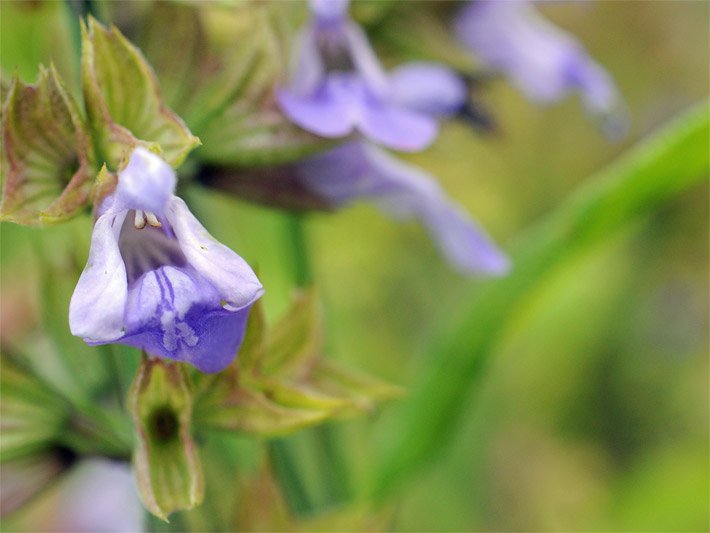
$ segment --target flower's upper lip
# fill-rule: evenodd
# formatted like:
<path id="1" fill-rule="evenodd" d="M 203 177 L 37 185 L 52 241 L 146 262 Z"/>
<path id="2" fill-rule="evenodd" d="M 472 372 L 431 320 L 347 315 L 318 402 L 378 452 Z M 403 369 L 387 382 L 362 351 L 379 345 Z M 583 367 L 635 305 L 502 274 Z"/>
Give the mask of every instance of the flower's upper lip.
<path id="1" fill-rule="evenodd" d="M 183 200 L 175 196 L 169 202 L 166 212 L 166 217 L 177 239 L 189 265 L 215 287 L 226 304 L 224 307 L 229 310 L 240 310 L 250 305 L 263 294 L 263 286 L 247 263 L 233 251 L 213 238 L 188 209 Z"/>
<path id="2" fill-rule="evenodd" d="M 169 199 L 173 196 L 176 184 L 176 178 L 175 173 L 171 166 L 158 156 L 138 145 L 134 150 L 125 168 L 120 172 L 113 203 L 113 209 L 135 209 L 154 213 L 159 217 L 161 217 Z"/>

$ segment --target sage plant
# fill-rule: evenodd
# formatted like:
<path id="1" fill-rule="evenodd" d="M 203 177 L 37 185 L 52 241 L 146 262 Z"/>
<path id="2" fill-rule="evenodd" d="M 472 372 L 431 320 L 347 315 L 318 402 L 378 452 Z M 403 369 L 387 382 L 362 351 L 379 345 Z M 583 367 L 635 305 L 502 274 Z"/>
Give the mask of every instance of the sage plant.
<path id="1" fill-rule="evenodd" d="M 485 99 L 490 71 L 500 72 L 534 103 L 548 104 L 576 91 L 587 111 L 614 133 L 627 129 L 625 105 L 613 77 L 589 55 L 576 38 L 543 19 L 531 2 L 484 0 L 463 3 L 310 1 L 290 2 L 39 2 L 52 22 L 75 48 L 43 50 L 48 67 L 31 63 L 39 75 L 32 84 L 2 63 L 2 222 L 39 228 L 29 235 L 39 259 L 31 271 L 43 292 L 23 334 L 2 336 L 2 515 L 9 516 L 41 496 L 45 488 L 83 469 L 94 473 L 56 499 L 66 512 L 41 524 L 48 529 L 257 530 L 363 529 L 387 522 L 393 489 L 411 470 L 433 458 L 484 364 L 515 305 L 529 295 L 566 249 L 580 247 L 648 206 L 642 202 L 680 189 L 642 182 L 638 199 L 625 184 L 595 188 L 588 203 L 576 199 L 514 254 L 500 220 L 475 221 L 462 206 L 468 202 L 447 173 L 458 164 L 469 191 L 479 191 L 480 161 L 466 152 L 467 142 L 493 154 L 500 138 L 491 126 L 471 131 L 455 123 L 472 115 L 479 98 Z M 437 319 L 462 325 L 453 339 L 445 336 L 429 359 L 435 369 L 407 400 L 408 383 L 393 384 L 363 363 L 333 356 L 341 314 L 329 297 L 310 232 L 315 212 L 322 221 L 357 203 L 370 204 L 395 222 L 416 220 L 414 252 L 392 252 L 391 261 L 416 267 L 417 283 L 403 290 L 415 302 L 443 286 L 471 287 L 473 312 L 445 310 Z M 359 484 L 350 479 L 335 421 L 378 412 L 386 401 L 412 406 L 391 424 L 394 444 Z M 382 303 L 408 282 L 397 263 L 386 283 L 377 284 L 364 272 L 353 291 Z M 429 308 L 419 305 L 407 332 L 414 346 L 428 342 Z M 360 330 L 363 353 L 380 310 L 374 304 Z M 353 248 L 370 236 L 365 224 L 338 239 Z M 435 248 L 451 269 L 426 262 L 418 247 Z M 51 225 L 65 236 L 43 247 L 40 228 Z M 133 503 L 124 515 L 106 512 L 112 499 Z M 690 146 L 703 130 L 695 123 L 683 134 Z M 325 510 L 344 509 L 345 523 L 325 514 Z M 250 216 L 263 220 L 269 231 L 254 231 Z M 303 461 L 303 447 L 317 458 Z M 432 153 L 452 164 L 435 164 Z M 405 382 L 410 370 L 396 367 Z"/>

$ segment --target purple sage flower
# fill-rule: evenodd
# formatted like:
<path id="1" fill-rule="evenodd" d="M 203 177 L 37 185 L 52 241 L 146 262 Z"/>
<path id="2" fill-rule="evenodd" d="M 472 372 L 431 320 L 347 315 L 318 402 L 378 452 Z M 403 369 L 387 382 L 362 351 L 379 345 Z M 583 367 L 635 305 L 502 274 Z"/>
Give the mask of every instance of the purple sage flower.
<path id="1" fill-rule="evenodd" d="M 458 271 L 469 274 L 476 273 L 502 275 L 509 269 L 509 261 L 479 226 L 465 212 L 461 207 L 449 199 L 433 177 L 418 168 L 398 160 L 373 144 L 362 141 L 354 141 L 313 157 L 299 164 L 297 171 L 301 183 L 337 208 L 358 200 L 372 201 L 387 214 L 397 219 L 416 218 L 423 224 L 443 254 Z"/>
<path id="2" fill-rule="evenodd" d="M 139 498 L 135 480 L 130 465 L 101 458 L 88 458 L 81 461 L 61 483 L 46 514 L 37 513 L 34 523 L 37 531 L 61 531 L 78 533 L 115 532 L 131 532 L 138 533 L 144 531 L 144 510 Z"/>
<path id="3" fill-rule="evenodd" d="M 294 72 L 288 87 L 277 88 L 277 99 L 283 111 L 294 123 L 311 132 L 324 137 L 345 137 L 356 130 L 372 141 L 396 150 L 413 151 L 425 148 L 432 143 L 438 133 L 437 116 L 452 114 L 465 103 L 467 96 L 466 84 L 454 73 L 445 67 L 431 63 L 413 63 L 395 70 L 390 76 L 382 67 L 361 28 L 347 16 L 348 0 L 310 0 L 312 19 L 300 35 Z"/>
<path id="4" fill-rule="evenodd" d="M 619 136 L 625 133 L 627 119 L 624 105 L 614 82 L 608 73 L 590 57 L 581 44 L 571 35 L 550 23 L 536 11 L 528 0 L 477 0 L 468 3 L 461 11 L 455 23 L 455 30 L 460 41 L 491 67 L 506 74 L 517 88 L 533 101 L 541 103 L 548 103 L 562 99 L 571 91 L 578 91 L 588 112 L 603 119 L 605 129 L 610 135 Z"/>
<path id="5" fill-rule="evenodd" d="M 115 343 L 131 345 L 157 356 L 190 363 L 204 372 L 216 372 L 226 367 L 234 357 L 243 338 L 249 308 L 263 293 L 262 285 L 244 260 L 212 237 L 190 212 L 183 200 L 173 194 L 176 181 L 173 169 L 159 157 L 142 148 L 135 148 L 124 171 L 120 171 L 115 192 L 104 200 L 94 227 L 88 261 L 71 299 L 69 317 L 71 332 L 93 345 Z"/>

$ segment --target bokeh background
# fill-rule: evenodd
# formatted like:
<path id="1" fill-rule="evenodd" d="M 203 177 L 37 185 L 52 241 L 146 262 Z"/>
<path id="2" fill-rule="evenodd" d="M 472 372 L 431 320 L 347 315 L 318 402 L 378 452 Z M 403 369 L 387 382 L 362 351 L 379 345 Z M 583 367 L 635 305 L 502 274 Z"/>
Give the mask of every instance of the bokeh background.
<path id="1" fill-rule="evenodd" d="M 707 182 L 552 272 L 513 314 L 481 385 L 466 402 L 456 436 L 426 468 L 408 481 L 385 512 L 385 529 L 409 531 L 528 530 L 701 531 L 710 528 L 708 515 L 710 454 L 708 446 L 708 263 L 709 229 Z M 503 80 L 491 80 L 481 91 L 481 98 L 500 126 L 495 134 L 480 134 L 461 124 L 447 124 L 431 150 L 405 157 L 438 177 L 447 191 L 474 214 L 504 248 L 524 237 L 526 229 L 545 217 L 577 187 L 635 143 L 681 111 L 707 97 L 710 84 L 709 3 L 701 1 L 604 1 L 543 4 L 540 9 L 553 21 L 576 35 L 616 80 L 630 108 L 631 130 L 625 141 L 610 144 L 584 114 L 575 98 L 547 107 L 533 106 Z M 392 222 L 364 204 L 333 215 L 312 215 L 305 221 L 309 247 L 326 314 L 329 354 L 404 387 L 426 373 L 436 355 L 428 349 L 434 337 L 454 320 L 477 281 L 458 276 L 446 266 L 420 226 Z M 42 260 L 62 265 L 85 259 L 92 221 L 87 215 L 60 227 L 38 230 L 1 224 L 2 342 L 42 345 L 46 328 L 65 327 L 73 273 L 48 282 L 67 285 L 66 300 L 46 311 L 42 294 Z M 275 320 L 286 308 L 292 285 L 283 214 L 210 191 L 192 189 L 186 199 L 211 233 L 257 267 L 267 291 L 264 301 L 268 318 Z M 3 2 L 0 18 L 0 64 L 5 75 L 16 69 L 25 81 L 34 81 L 37 63 L 51 61 L 76 81 L 65 9 L 59 2 Z M 390 430 L 391 403 L 370 417 L 339 423 L 333 429 L 343 446 L 350 486 L 356 494 L 370 482 L 372 458 Z M 48 512 L 62 485 L 8 523 L 14 528 L 31 530 L 41 508 Z M 319 454 L 307 432 L 295 438 L 306 481 Z M 380 26 L 373 27 L 372 40 L 394 64 L 403 56 Z M 317 498 L 324 489 L 313 483 L 309 489 Z M 208 479 L 217 488 L 222 480 Z"/>

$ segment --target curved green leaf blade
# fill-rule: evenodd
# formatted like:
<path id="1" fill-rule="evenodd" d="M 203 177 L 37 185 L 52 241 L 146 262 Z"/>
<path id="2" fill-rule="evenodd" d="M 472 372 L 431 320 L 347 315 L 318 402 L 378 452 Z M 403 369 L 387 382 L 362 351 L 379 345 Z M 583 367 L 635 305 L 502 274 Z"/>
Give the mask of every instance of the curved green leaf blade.
<path id="1" fill-rule="evenodd" d="M 58 481 L 72 464 L 73 458 L 56 449 L 43 451 L 33 455 L 20 457 L 0 464 L 0 477 L 2 481 L 0 485 L 0 517 L 5 517 L 18 510 L 52 486 L 54 482 Z"/>
<path id="2" fill-rule="evenodd" d="M 374 409 L 378 400 L 388 399 L 400 393 L 399 389 L 362 373 L 346 369 L 323 355 L 322 318 L 316 289 L 310 289 L 295 293 L 291 307 L 272 329 L 266 328 L 261 304 L 257 303 L 250 312 L 245 339 L 237 359 L 223 371 L 214 375 L 195 374 L 195 425 L 203 428 L 245 432 L 269 437 L 282 435 L 332 419 L 350 416 Z"/>
<path id="3" fill-rule="evenodd" d="M 220 50 L 226 70 L 231 73 L 229 78 L 217 78 L 205 87 L 204 95 L 207 103 L 221 97 L 222 103 L 212 107 L 207 115 L 192 114 L 195 130 L 203 140 L 204 144 L 199 153 L 202 160 L 212 165 L 248 167 L 283 164 L 297 160 L 327 148 L 333 142 L 308 133 L 296 126 L 280 112 L 274 98 L 274 88 L 285 81 L 294 31 L 292 21 L 301 7 L 296 3 L 278 3 L 239 11 L 241 20 L 239 40 L 232 50 Z"/>
<path id="4" fill-rule="evenodd" d="M 68 418 L 68 407 L 62 398 L 49 389 L 30 372 L 13 359 L 3 353 L 0 357 L 2 368 L 0 375 L 0 462 L 6 462 L 49 447 L 56 438 L 61 435 Z"/>
<path id="5" fill-rule="evenodd" d="M 508 277 L 490 282 L 473 295 L 470 309 L 464 312 L 451 331 L 432 347 L 432 364 L 409 397 L 396 421 L 398 428 L 388 430 L 395 437 L 384 450 L 377 465 L 373 495 L 378 499 L 392 493 L 407 475 L 431 460 L 451 436 L 467 396 L 476 388 L 512 308 L 555 267 L 575 254 L 590 248 L 632 221 L 650 213 L 659 205 L 707 178 L 710 172 L 709 153 L 709 117 L 707 103 L 703 104 L 643 143 L 584 186 L 544 222 L 525 236 L 513 257 L 515 269 Z"/>

